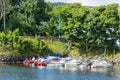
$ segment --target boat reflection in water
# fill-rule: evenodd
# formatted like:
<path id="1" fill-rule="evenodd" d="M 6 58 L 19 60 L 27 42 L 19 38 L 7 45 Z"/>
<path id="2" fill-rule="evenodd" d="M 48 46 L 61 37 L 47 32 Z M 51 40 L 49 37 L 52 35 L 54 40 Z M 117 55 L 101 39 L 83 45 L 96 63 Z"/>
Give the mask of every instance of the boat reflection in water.
<path id="1" fill-rule="evenodd" d="M 92 72 L 96 72 L 105 73 L 110 69 L 108 68 L 91 68 L 90 71 Z"/>

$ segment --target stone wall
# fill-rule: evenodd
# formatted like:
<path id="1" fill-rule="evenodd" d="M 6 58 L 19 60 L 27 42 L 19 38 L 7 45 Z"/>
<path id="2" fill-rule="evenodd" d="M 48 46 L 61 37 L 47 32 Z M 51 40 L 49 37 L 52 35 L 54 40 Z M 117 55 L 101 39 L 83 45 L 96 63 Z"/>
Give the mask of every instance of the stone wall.
<path id="1" fill-rule="evenodd" d="M 32 59 L 32 57 L 26 56 L 0 56 L 0 62 L 3 63 L 22 63 L 26 58 L 31 59 Z"/>

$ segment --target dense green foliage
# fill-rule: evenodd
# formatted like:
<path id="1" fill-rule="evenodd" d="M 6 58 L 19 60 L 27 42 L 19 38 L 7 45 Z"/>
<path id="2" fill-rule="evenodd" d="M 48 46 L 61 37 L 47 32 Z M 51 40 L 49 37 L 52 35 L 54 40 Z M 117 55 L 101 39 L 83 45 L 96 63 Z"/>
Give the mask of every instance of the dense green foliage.
<path id="1" fill-rule="evenodd" d="M 19 54 L 28 54 L 33 55 L 34 54 L 47 55 L 47 53 L 51 53 L 53 51 L 50 51 L 50 50 L 46 44 L 42 41 L 41 42 L 40 37 L 37 36 L 33 38 L 31 37 L 23 37 L 19 35 L 19 29 L 16 29 L 16 30 L 12 32 L 13 31 L 8 30 L 10 31 L 5 32 L 1 32 L 0 35 L 0 45 L 1 47 L 0 48 L 3 48 L 4 52 L 3 50 L 3 53 L 1 51 L 1 54 L 5 55 L 7 53 L 4 53 L 7 49 L 7 52 L 9 52 L 13 54 L 16 55 L 16 53 Z M 17 51 L 15 52 L 10 52 L 11 51 Z M 10 53 L 9 55 L 11 55 Z M 3 49 L 0 49 L 1 50 Z"/>
<path id="2" fill-rule="evenodd" d="M 110 49 L 114 49 L 115 47 L 115 40 L 119 38 L 118 32 L 119 28 L 119 22 L 118 9 L 118 5 L 116 4 L 112 4 L 105 7 L 103 6 L 90 8 L 84 7 L 77 3 L 73 4 L 68 4 L 64 6 L 62 6 L 55 8 L 53 12 L 51 13 L 52 17 L 51 19 L 54 21 L 51 21 L 55 24 L 52 24 L 55 25 L 58 23 L 53 20 L 57 19 L 57 16 L 60 15 L 61 22 L 61 26 L 64 36 L 67 40 L 77 41 L 79 42 L 79 46 L 84 49 L 88 52 L 95 49 L 96 50 L 98 48 L 105 48 L 103 47 Z"/>
<path id="3" fill-rule="evenodd" d="M 68 41 L 68 45 L 65 52 L 68 50 L 72 49 L 71 46 L 77 47 L 81 49 L 82 49 L 88 53 L 92 51 L 100 49 L 105 50 L 104 53 L 106 53 L 106 51 L 112 51 L 118 48 L 115 44 L 115 41 L 120 38 L 120 12 L 118 8 L 118 4 L 111 4 L 107 6 L 90 7 L 82 6 L 78 3 L 70 4 L 59 3 L 55 3 L 53 4 L 49 2 L 45 3 L 44 0 L 5 0 L 0 0 L 0 14 L 1 12 L 0 19 L 0 32 L 1 30 L 0 37 L 0 45 L 4 47 L 8 47 L 12 49 L 13 50 L 18 50 L 16 51 L 22 54 L 23 53 L 37 53 L 46 54 L 52 51 L 48 49 L 47 44 L 43 42 L 37 38 L 33 39 L 24 37 L 25 36 L 33 36 L 37 35 L 44 36 L 56 36 L 60 35 L 61 37 L 66 39 Z M 5 30 L 4 27 L 4 9 L 6 6 L 5 12 L 6 11 L 6 21 Z M 4 1 L 5 3 L 5 7 L 4 6 Z"/>

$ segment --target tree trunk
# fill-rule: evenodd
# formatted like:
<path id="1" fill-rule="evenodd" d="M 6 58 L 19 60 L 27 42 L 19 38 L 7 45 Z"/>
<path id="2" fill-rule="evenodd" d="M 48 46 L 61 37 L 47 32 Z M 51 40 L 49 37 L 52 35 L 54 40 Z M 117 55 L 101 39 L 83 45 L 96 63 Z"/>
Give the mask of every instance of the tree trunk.
<path id="1" fill-rule="evenodd" d="M 87 54 L 89 51 L 88 46 L 89 45 L 85 44 Z"/>
<path id="2" fill-rule="evenodd" d="M 68 42 L 68 46 L 67 50 L 69 51 L 72 45 L 72 40 L 69 40 Z"/>
<path id="3" fill-rule="evenodd" d="M 113 53 L 112 58 L 114 58 L 115 54 L 115 49 L 113 49 Z"/>
<path id="4" fill-rule="evenodd" d="M 0 20 L 1 20 L 3 16 L 2 12 L 1 11 Z"/>
<path id="5" fill-rule="evenodd" d="M 0 2 L 1 13 L 0 14 L 0 21 L 2 19 L 3 15 L 3 2 Z"/>
<path id="6" fill-rule="evenodd" d="M 103 56 L 104 54 L 104 57 L 107 51 L 107 46 L 105 46 L 104 52 Z"/>
<path id="7" fill-rule="evenodd" d="M 86 41 L 82 40 L 83 43 L 85 47 L 85 49 L 87 53 L 93 49 L 93 45 L 89 46 L 89 45 L 88 41 L 84 40 Z"/>
<path id="8" fill-rule="evenodd" d="M 86 52 L 89 52 L 89 48 L 87 42 L 87 41 L 82 40 L 83 43 L 85 47 Z"/>

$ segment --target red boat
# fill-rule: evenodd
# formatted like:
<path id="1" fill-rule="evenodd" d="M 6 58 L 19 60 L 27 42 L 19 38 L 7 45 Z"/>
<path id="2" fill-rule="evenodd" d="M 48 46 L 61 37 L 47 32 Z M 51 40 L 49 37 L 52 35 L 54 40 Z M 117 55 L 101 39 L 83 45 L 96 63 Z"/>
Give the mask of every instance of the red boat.
<path id="1" fill-rule="evenodd" d="M 24 62 L 23 60 L 23 65 L 27 66 L 31 66 L 35 64 L 33 63 L 36 61 L 32 60 L 25 60 Z"/>
<path id="2" fill-rule="evenodd" d="M 32 60 L 34 59 L 30 60 L 26 59 L 27 60 L 23 61 L 23 65 L 32 67 L 36 66 L 37 67 L 46 67 L 47 66 L 46 62 L 37 60 Z"/>
<path id="3" fill-rule="evenodd" d="M 37 61 L 36 64 L 37 67 L 41 66 L 46 67 L 47 65 L 45 62 Z"/>

